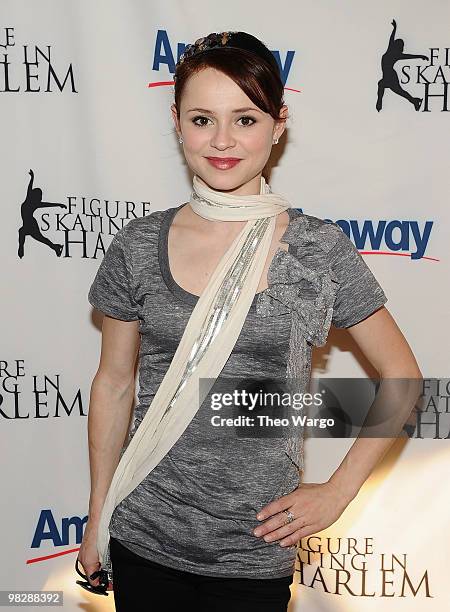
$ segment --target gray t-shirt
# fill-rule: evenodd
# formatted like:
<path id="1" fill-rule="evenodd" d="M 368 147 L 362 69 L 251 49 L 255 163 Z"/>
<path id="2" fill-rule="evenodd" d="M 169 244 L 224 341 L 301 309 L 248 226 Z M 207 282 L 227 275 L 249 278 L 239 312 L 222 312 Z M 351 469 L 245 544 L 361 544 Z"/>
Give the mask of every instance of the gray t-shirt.
<path id="1" fill-rule="evenodd" d="M 255 516 L 264 505 L 298 488 L 303 464 L 302 446 L 297 447 L 297 454 L 287 451 L 285 436 L 259 435 L 247 430 L 211 426 L 210 393 L 184 432 L 164 458 L 115 509 L 110 524 L 110 534 L 133 552 L 152 561 L 181 570 L 211 576 L 259 578 L 275 578 L 291 575 L 295 568 L 296 550 L 255 537 L 252 532 L 259 523 Z M 229 380 L 283 379 L 298 375 L 305 392 L 310 369 L 312 347 L 324 345 L 331 322 L 338 327 L 349 327 L 370 315 L 387 301 L 385 294 L 360 254 L 339 226 L 290 208 L 290 223 L 281 240 L 289 245 L 289 251 L 278 250 L 269 268 L 267 289 L 255 296 L 237 341 L 211 393 Z M 138 401 L 130 434 L 131 439 L 146 413 L 170 364 L 198 297 L 180 287 L 172 277 L 168 260 L 168 233 L 173 217 L 184 204 L 132 220 L 117 232 L 106 252 L 89 291 L 88 300 L 95 308 L 112 317 L 127 321 L 139 320 L 140 337 Z M 221 416 L 231 416 L 223 408 Z"/>

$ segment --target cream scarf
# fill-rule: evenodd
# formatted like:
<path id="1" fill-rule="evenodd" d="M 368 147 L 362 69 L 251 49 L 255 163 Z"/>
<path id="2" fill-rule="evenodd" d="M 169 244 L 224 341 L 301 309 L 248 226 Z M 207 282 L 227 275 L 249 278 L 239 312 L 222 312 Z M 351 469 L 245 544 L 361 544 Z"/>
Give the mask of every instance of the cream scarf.
<path id="1" fill-rule="evenodd" d="M 123 454 L 114 473 L 103 507 L 98 528 L 97 546 L 101 565 L 104 569 L 109 562 L 109 523 L 115 507 L 136 488 L 139 483 L 153 470 L 181 436 L 199 409 L 232 352 L 258 287 L 271 244 L 276 223 L 276 216 L 292 205 L 281 196 L 274 194 L 261 175 L 260 194 L 242 196 L 229 194 L 209 189 L 194 175 L 193 188 L 189 204 L 195 212 L 205 219 L 229 221 L 248 221 L 219 263 L 193 310 L 172 361 L 142 421 Z M 199 378 L 211 379 L 199 385 Z"/>

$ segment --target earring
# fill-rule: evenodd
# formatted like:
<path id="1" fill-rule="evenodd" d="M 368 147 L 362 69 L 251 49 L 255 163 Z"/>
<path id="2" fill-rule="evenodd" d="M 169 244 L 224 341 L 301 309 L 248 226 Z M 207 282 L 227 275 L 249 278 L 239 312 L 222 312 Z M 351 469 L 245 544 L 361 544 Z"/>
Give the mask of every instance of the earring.
<path id="1" fill-rule="evenodd" d="M 179 142 L 180 144 L 183 143 L 183 138 L 181 137 L 179 137 Z"/>
<path id="2" fill-rule="evenodd" d="M 273 139 L 273 144 L 278 144 L 279 140 L 278 138 L 274 140 Z"/>

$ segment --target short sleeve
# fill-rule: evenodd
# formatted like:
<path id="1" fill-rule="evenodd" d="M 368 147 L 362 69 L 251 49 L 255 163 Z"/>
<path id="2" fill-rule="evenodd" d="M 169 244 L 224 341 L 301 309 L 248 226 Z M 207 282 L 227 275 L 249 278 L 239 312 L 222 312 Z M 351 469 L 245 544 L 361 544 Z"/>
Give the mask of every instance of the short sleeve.
<path id="1" fill-rule="evenodd" d="M 126 321 L 139 320 L 137 305 L 133 299 L 132 284 L 132 263 L 128 251 L 124 231 L 122 227 L 113 238 L 105 253 L 88 293 L 88 301 L 98 310 L 112 317 Z"/>
<path id="2" fill-rule="evenodd" d="M 339 283 L 339 287 L 335 299 L 332 323 L 335 327 L 346 328 L 358 323 L 372 314 L 387 302 L 387 298 L 376 278 L 353 243 L 340 227 L 341 233 L 340 237 L 333 250 L 332 267 L 334 274 Z"/>

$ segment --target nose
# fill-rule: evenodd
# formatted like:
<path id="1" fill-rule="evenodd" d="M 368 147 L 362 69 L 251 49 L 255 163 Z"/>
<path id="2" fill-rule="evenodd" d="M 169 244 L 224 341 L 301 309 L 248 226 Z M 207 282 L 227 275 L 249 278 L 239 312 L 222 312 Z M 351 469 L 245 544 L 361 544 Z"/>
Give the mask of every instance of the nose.
<path id="1" fill-rule="evenodd" d="M 235 140 L 232 133 L 231 128 L 226 124 L 218 124 L 213 134 L 210 142 L 211 146 L 220 150 L 224 150 L 235 145 Z"/>

